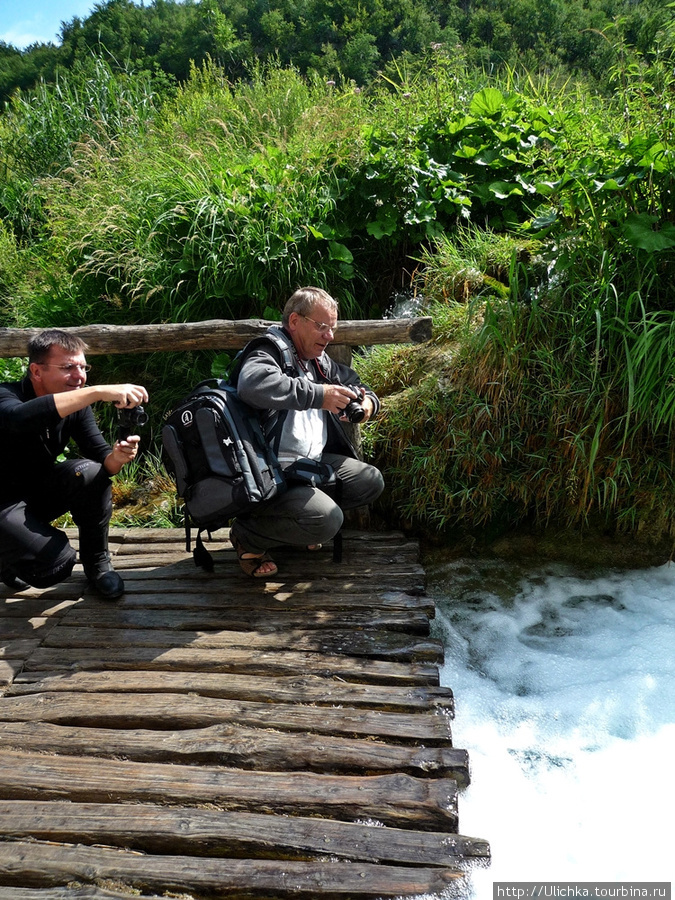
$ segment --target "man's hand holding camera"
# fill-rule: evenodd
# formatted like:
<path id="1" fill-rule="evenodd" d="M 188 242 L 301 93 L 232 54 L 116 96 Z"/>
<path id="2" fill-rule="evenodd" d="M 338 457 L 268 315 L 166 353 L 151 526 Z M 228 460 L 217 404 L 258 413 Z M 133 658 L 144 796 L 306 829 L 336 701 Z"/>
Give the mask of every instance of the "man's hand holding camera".
<path id="1" fill-rule="evenodd" d="M 122 407 L 118 406 L 118 417 L 117 440 L 113 448 L 113 454 L 117 453 L 117 458 L 122 460 L 121 465 L 128 463 L 136 457 L 138 450 L 140 439 L 138 432 L 148 422 L 148 415 L 140 404 L 132 407 L 126 406 Z"/>
<path id="2" fill-rule="evenodd" d="M 126 385 L 103 386 L 112 390 L 119 389 L 119 398 L 112 400 L 118 411 L 118 417 L 117 440 L 114 445 L 111 454 L 106 458 L 105 467 L 110 474 L 117 474 L 123 466 L 135 459 L 139 450 L 140 438 L 139 431 L 148 422 L 148 417 L 141 403 L 147 402 L 148 396 L 147 391 L 141 386 L 128 384 Z"/>
<path id="3" fill-rule="evenodd" d="M 82 384 L 65 385 L 44 393 L 53 393 L 56 407 L 59 414 L 63 417 L 93 404 L 98 401 L 111 402 L 118 408 L 133 408 L 148 401 L 148 393 L 143 386 L 131 384 L 119 384 L 86 386 Z"/>
<path id="4" fill-rule="evenodd" d="M 111 394 L 101 399 L 111 400 L 118 409 L 133 408 L 137 407 L 148 401 L 148 395 L 146 389 L 140 385 L 128 384 L 122 384 L 120 385 L 105 385 L 101 386 L 101 390 Z"/>
<path id="5" fill-rule="evenodd" d="M 334 385 L 324 385 L 324 400 L 321 408 L 340 415 L 341 421 L 366 422 L 374 412 L 373 402 L 366 395 L 365 388 L 356 386 Z M 358 412 L 354 410 L 356 406 L 361 408 Z"/>

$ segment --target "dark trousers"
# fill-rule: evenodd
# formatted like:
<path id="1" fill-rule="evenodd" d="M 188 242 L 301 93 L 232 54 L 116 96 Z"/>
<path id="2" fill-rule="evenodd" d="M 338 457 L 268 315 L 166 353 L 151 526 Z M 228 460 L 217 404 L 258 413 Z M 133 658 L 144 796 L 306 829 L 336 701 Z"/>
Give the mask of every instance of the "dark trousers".
<path id="1" fill-rule="evenodd" d="M 94 563 L 108 552 L 108 527 L 112 512 L 111 481 L 103 466 L 90 460 L 74 460 L 55 464 L 49 472 L 38 474 L 26 487 L 23 499 L 10 503 L 0 504 L 0 567 L 3 573 L 17 576 L 35 587 L 47 587 L 68 578 L 77 559 L 65 533 L 50 524 L 55 519 L 70 511 L 79 531 L 80 559 L 85 567 Z"/>

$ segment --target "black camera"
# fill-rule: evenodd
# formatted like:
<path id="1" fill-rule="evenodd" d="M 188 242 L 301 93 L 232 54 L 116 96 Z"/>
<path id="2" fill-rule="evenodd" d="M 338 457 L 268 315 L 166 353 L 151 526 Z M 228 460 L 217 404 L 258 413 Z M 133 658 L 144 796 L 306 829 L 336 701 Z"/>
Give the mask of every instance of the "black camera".
<path id="1" fill-rule="evenodd" d="M 143 407 L 141 405 L 131 408 L 124 408 L 118 409 L 118 418 L 117 441 L 123 441 L 133 434 L 137 434 L 139 429 L 143 427 L 148 421 L 148 416 Z"/>
<path id="2" fill-rule="evenodd" d="M 357 424 L 361 422 L 365 417 L 366 413 L 360 401 L 360 394 L 358 399 L 354 399 L 349 402 L 342 412 L 346 416 L 350 423 Z"/>

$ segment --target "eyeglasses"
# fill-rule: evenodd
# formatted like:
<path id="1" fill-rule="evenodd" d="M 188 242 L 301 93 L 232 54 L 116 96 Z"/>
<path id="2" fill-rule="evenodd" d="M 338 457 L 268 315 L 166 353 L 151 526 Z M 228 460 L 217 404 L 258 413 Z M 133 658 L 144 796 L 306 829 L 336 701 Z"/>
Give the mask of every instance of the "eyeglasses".
<path id="1" fill-rule="evenodd" d="M 299 314 L 304 318 L 312 322 L 317 329 L 321 333 L 327 333 L 331 332 L 334 336 L 337 331 L 338 327 L 337 323 L 334 325 L 318 322 L 312 318 L 303 314 Z"/>
<path id="2" fill-rule="evenodd" d="M 42 366 L 59 368 L 63 372 L 68 374 L 73 373 L 77 370 L 86 373 L 90 372 L 92 368 L 92 364 L 67 364 L 63 365 L 51 364 L 47 364 L 41 363 Z"/>

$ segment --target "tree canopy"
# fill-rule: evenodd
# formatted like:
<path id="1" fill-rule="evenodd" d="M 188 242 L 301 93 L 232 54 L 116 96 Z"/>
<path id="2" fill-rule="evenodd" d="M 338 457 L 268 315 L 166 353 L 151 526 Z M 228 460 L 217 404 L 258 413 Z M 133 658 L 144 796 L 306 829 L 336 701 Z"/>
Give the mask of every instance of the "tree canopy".
<path id="1" fill-rule="evenodd" d="M 0 100 L 7 101 L 17 89 L 23 90 L 53 79 L 58 67 L 69 69 L 91 55 L 103 53 L 115 66 L 163 72 L 183 83 L 189 76 L 190 66 L 212 59 L 234 80 L 244 74 L 251 59 L 263 61 L 273 58 L 283 65 L 291 64 L 304 74 L 315 72 L 327 78 L 344 78 L 364 87 L 377 73 L 403 59 L 417 57 L 436 42 L 451 46 L 460 43 L 471 61 L 489 67 L 520 62 L 531 69 L 561 68 L 603 80 L 610 52 L 607 36 L 612 30 L 641 53 L 649 53 L 661 26 L 672 14 L 672 5 L 662 0 L 486 0 L 254 0 L 248 4 L 238 0 L 154 0 L 139 5 L 131 0 L 109 0 L 97 4 L 89 17 L 62 23 L 59 44 L 35 44 L 21 51 L 0 41 Z"/>

